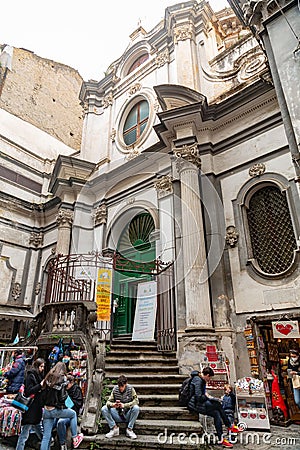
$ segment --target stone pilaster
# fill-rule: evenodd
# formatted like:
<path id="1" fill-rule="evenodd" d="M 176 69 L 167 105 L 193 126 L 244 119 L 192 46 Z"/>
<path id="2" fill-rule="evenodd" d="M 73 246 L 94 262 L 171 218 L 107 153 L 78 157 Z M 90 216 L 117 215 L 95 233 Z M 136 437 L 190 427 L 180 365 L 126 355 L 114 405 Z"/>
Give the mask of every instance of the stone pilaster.
<path id="1" fill-rule="evenodd" d="M 182 237 L 183 255 L 184 275 L 186 306 L 186 321 L 188 329 L 207 330 L 212 329 L 211 309 L 207 270 L 206 261 L 206 253 L 204 237 L 204 231 L 199 188 L 199 170 L 201 163 L 197 143 L 191 145 L 187 145 L 173 150 L 176 158 L 177 169 L 180 177 L 181 189 L 182 219 Z"/>
<path id="2" fill-rule="evenodd" d="M 61 208 L 58 213 L 56 219 L 58 227 L 58 235 L 57 240 L 56 253 L 59 254 L 68 255 L 69 253 L 71 234 L 71 230 L 73 222 L 74 215 L 73 211 L 66 209 Z"/>

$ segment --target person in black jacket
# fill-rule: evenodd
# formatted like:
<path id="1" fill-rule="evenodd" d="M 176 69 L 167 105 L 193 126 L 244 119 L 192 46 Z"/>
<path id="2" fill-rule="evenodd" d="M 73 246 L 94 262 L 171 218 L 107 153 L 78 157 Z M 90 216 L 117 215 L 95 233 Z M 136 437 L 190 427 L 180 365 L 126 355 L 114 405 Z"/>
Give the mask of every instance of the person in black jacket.
<path id="1" fill-rule="evenodd" d="M 188 404 L 188 409 L 191 411 L 206 415 L 213 417 L 218 439 L 218 444 L 231 449 L 233 446 L 228 440 L 223 438 L 222 421 L 228 429 L 228 431 L 231 431 L 231 424 L 223 409 L 219 400 L 209 396 L 206 393 L 206 383 L 214 376 L 214 372 L 211 367 L 205 367 L 203 370 L 201 375 L 199 375 L 199 371 L 191 371 L 192 380 L 190 386 L 191 394 L 191 398 Z"/>
<path id="2" fill-rule="evenodd" d="M 49 450 L 49 446 L 51 438 L 53 426 L 57 419 L 64 418 L 70 418 L 70 426 L 73 443 L 73 447 L 77 448 L 83 440 L 83 433 L 77 434 L 77 417 L 76 412 L 65 405 L 67 394 L 66 388 L 67 386 L 66 367 L 63 362 L 58 362 L 54 367 L 50 369 L 44 380 L 42 398 L 44 406 L 43 417 L 43 423 L 44 431 L 42 440 L 40 450 Z"/>
<path id="3" fill-rule="evenodd" d="M 42 412 L 41 393 L 43 381 L 45 362 L 43 359 L 39 358 L 34 361 L 33 366 L 26 371 L 24 385 L 25 383 L 24 395 L 27 397 L 34 395 L 33 401 L 29 407 L 28 411 L 22 414 L 22 423 L 21 432 L 18 439 L 16 450 L 24 450 L 26 442 L 32 429 L 35 432 L 39 439 L 42 440 L 42 425 L 41 427 Z"/>
<path id="4" fill-rule="evenodd" d="M 13 357 L 14 361 L 10 370 L 3 375 L 8 379 L 8 384 L 6 389 L 6 393 L 13 394 L 17 393 L 20 389 L 24 382 L 25 366 L 25 356 L 21 350 L 14 350 Z"/>
<path id="5" fill-rule="evenodd" d="M 72 409 L 76 412 L 78 418 L 80 410 L 83 405 L 83 397 L 81 389 L 75 381 L 74 375 L 67 375 L 67 382 L 68 380 L 67 388 L 67 392 L 70 398 L 73 403 Z M 67 427 L 70 426 L 70 418 L 62 418 L 58 420 L 56 427 L 57 431 L 58 438 L 62 450 L 67 450 L 66 443 L 66 437 Z"/>

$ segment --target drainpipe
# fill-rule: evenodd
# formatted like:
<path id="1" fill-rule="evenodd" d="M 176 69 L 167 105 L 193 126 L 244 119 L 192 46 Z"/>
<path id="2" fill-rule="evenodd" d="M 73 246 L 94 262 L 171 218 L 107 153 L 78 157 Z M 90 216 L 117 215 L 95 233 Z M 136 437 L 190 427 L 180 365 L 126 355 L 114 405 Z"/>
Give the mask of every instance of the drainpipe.
<path id="1" fill-rule="evenodd" d="M 284 126 L 291 154 L 292 159 L 295 169 L 296 177 L 294 181 L 300 183 L 300 155 L 298 146 L 291 119 L 284 95 L 273 52 L 269 37 L 267 34 L 262 34 L 261 38 L 264 44 L 275 88 L 280 108 Z"/>

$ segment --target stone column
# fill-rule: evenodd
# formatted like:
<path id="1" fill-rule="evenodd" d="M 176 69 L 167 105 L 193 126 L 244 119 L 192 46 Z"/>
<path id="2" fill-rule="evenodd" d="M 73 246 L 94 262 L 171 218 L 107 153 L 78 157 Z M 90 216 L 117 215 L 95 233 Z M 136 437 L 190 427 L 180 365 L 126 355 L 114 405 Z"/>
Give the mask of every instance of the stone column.
<path id="1" fill-rule="evenodd" d="M 58 213 L 56 219 L 58 226 L 58 235 L 57 240 L 56 253 L 59 254 L 68 255 L 70 246 L 71 235 L 71 231 L 73 220 L 74 214 L 72 210 L 66 209 L 61 208 Z"/>
<path id="2" fill-rule="evenodd" d="M 180 177 L 181 189 L 182 221 L 182 237 L 184 276 L 186 307 L 186 318 L 187 328 L 191 330 L 193 329 L 204 330 L 212 329 L 211 308 L 207 269 L 206 262 L 206 253 L 204 237 L 204 232 L 199 185 L 199 170 L 201 163 L 197 143 L 190 145 L 184 145 L 180 148 L 175 148 L 174 152 L 176 159 L 176 166 Z"/>

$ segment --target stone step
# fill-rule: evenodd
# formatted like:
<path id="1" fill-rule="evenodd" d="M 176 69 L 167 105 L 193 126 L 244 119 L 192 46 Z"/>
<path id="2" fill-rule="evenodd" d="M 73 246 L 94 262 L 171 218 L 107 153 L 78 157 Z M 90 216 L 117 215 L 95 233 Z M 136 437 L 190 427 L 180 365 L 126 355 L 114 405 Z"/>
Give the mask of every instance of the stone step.
<path id="1" fill-rule="evenodd" d="M 155 393 L 157 394 L 143 395 L 138 394 L 139 401 L 141 406 L 173 406 L 177 406 L 178 404 L 178 395 L 170 394 L 161 394 Z"/>
<path id="2" fill-rule="evenodd" d="M 171 360 L 175 359 L 176 361 L 176 354 L 170 354 L 170 355 L 163 353 L 159 353 L 156 351 L 149 350 L 148 352 L 142 352 L 142 354 L 140 350 L 123 350 L 112 350 L 114 351 L 107 352 L 106 355 L 106 360 L 110 358 L 126 358 L 130 359 L 134 358 L 135 359 L 139 358 L 145 360 L 155 358 L 165 360 Z"/>
<path id="3" fill-rule="evenodd" d="M 133 341 L 123 341 L 125 342 L 120 341 L 118 342 L 113 342 L 110 346 L 110 350 L 117 349 L 134 349 L 142 351 L 153 350 L 158 351 L 157 349 L 157 345 L 154 343 L 149 343 Z"/>
<path id="4" fill-rule="evenodd" d="M 169 384 L 160 384 L 162 383 L 154 384 L 134 384 L 134 387 L 138 395 L 151 395 L 156 393 L 161 394 L 165 393 L 168 394 L 174 394 L 178 396 L 179 390 L 181 383 L 177 383 Z M 112 390 L 115 385 L 113 384 L 109 384 L 107 385 L 108 389 Z"/>
<path id="5" fill-rule="evenodd" d="M 112 355 L 106 358 L 105 367 L 109 367 L 109 365 L 118 363 L 117 364 L 122 367 L 125 366 L 131 367 L 132 366 L 136 367 L 141 365 L 150 369 L 152 365 L 163 366 L 169 367 L 170 366 L 177 367 L 177 359 L 169 359 L 165 360 L 158 357 L 146 358 L 142 358 L 126 357 L 120 356 L 116 357 Z"/>
<path id="6" fill-rule="evenodd" d="M 155 384 L 160 385 L 164 385 L 173 383 L 176 384 L 181 384 L 187 376 L 180 374 L 151 374 L 141 374 L 137 372 L 128 374 L 128 383 L 133 385 L 134 387 L 139 384 L 147 385 L 151 385 Z M 112 370 L 108 371 L 106 368 L 106 374 L 104 375 L 112 381 L 117 380 L 120 374 L 119 370 L 112 371 Z"/>
<path id="7" fill-rule="evenodd" d="M 91 449 L 91 444 L 95 444 L 95 448 L 101 448 L 101 450 L 139 450 L 142 448 L 148 450 L 208 450 L 207 444 L 201 443 L 206 439 L 200 436 L 187 434 L 186 436 L 181 435 L 169 436 L 164 434 L 160 436 L 156 435 L 155 436 L 147 435 L 138 435 L 137 439 L 131 440 L 124 435 L 108 439 L 103 435 L 89 436 L 85 436 L 80 448 Z"/>
<path id="8" fill-rule="evenodd" d="M 199 420 L 180 420 L 158 419 L 142 419 L 138 418 L 135 424 L 134 429 L 137 435 L 149 435 L 156 436 L 160 433 L 163 433 L 167 435 L 171 433 L 179 434 L 180 432 L 189 434 L 194 433 L 199 433 L 199 435 L 202 435 L 203 429 L 202 425 L 200 424 Z M 103 434 L 107 433 L 109 430 L 108 424 L 105 420 L 101 420 L 101 425 Z M 125 432 L 126 424 L 124 423 L 119 423 L 118 425 L 120 428 L 120 436 Z"/>
<path id="9" fill-rule="evenodd" d="M 131 366 L 126 365 L 122 366 L 120 370 L 120 364 L 111 364 L 109 363 L 105 365 L 105 369 L 106 377 L 111 378 L 113 374 L 124 372 L 128 378 L 132 376 L 131 375 L 139 373 L 139 374 L 153 376 L 153 373 L 157 375 L 175 374 L 179 373 L 179 367 L 175 365 L 168 366 L 150 365 L 147 366 L 143 365 L 140 366 L 136 365 L 129 365 Z"/>
<path id="10" fill-rule="evenodd" d="M 181 421 L 185 420 L 192 421 L 190 420 L 198 421 L 198 414 L 189 412 L 187 408 L 176 406 L 170 406 L 166 407 L 162 406 L 153 406 L 143 405 L 140 410 L 139 419 L 148 420 L 159 420 L 157 419 L 165 420 L 167 416 L 169 420 L 177 420 Z"/>

